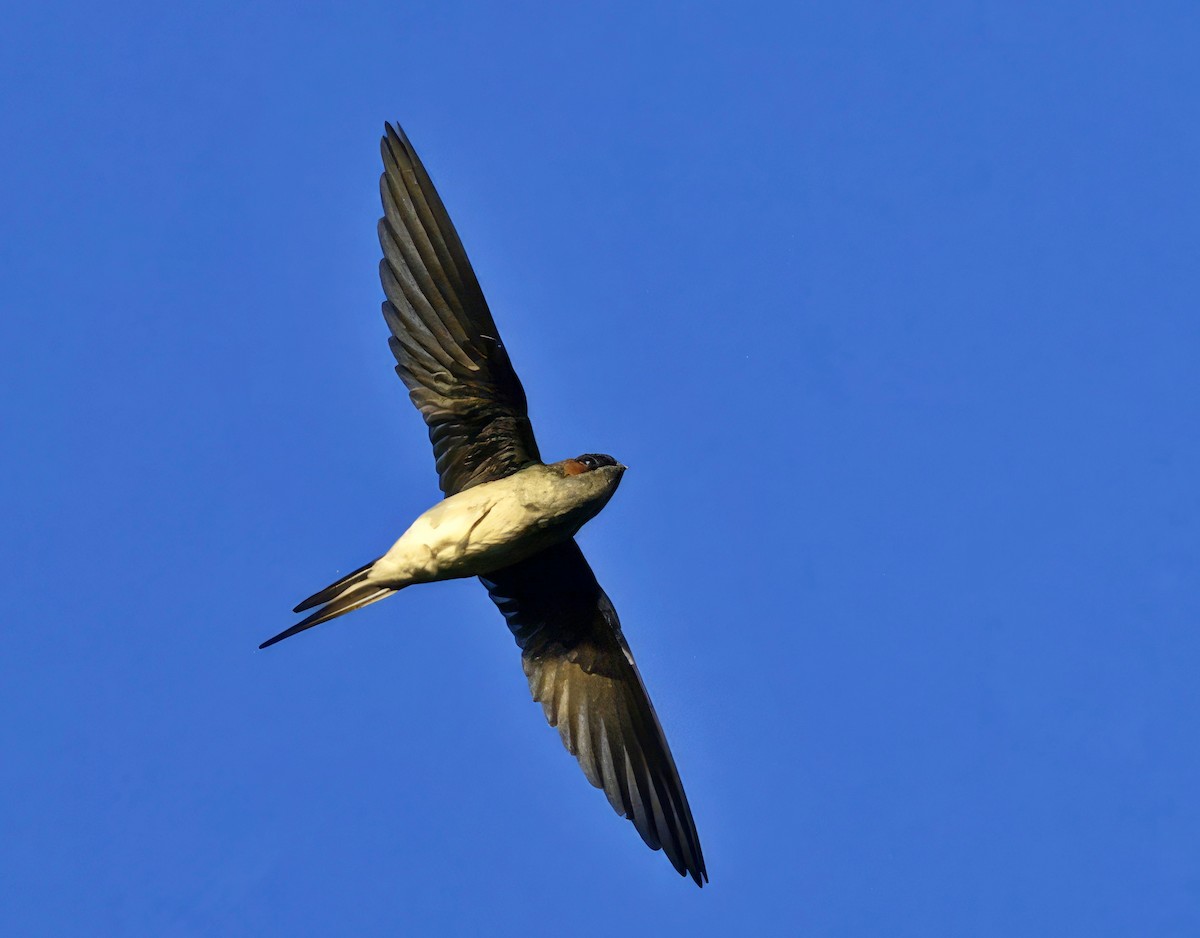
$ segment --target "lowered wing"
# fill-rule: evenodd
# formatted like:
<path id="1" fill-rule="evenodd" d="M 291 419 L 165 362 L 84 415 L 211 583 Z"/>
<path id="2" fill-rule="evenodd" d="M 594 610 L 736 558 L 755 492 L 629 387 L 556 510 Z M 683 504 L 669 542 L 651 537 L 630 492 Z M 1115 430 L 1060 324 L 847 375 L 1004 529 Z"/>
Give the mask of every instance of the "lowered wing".
<path id="1" fill-rule="evenodd" d="M 514 633 L 534 699 L 541 703 L 547 717 L 592 784 L 603 789 L 615 811 L 633 822 L 639 834 L 652 849 L 662 848 L 677 871 L 703 885 L 707 874 L 695 824 L 674 760 L 613 608 L 574 539 L 481 578 Z"/>

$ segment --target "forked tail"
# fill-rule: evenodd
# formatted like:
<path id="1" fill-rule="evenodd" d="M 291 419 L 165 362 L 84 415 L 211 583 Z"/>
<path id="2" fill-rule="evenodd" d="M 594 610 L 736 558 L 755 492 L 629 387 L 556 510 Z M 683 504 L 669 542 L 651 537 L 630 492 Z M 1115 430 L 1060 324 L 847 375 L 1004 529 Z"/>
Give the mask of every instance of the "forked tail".
<path id="1" fill-rule="evenodd" d="M 261 644 L 258 648 L 263 649 L 310 628 L 383 599 L 398 590 L 366 582 L 374 560 L 300 603 L 293 611 L 300 612 L 319 606 L 318 610 L 303 620 Z"/>

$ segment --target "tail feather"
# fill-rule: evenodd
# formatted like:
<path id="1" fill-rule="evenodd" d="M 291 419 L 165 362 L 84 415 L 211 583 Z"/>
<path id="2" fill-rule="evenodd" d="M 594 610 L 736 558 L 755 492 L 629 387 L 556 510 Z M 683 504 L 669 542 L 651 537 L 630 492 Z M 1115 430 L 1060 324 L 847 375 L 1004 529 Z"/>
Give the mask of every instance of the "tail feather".
<path id="1" fill-rule="evenodd" d="M 322 590 L 306 599 L 294 608 L 293 612 L 299 613 L 326 603 L 335 598 L 348 587 L 365 580 L 371 569 L 379 558 L 353 571 Z"/>
<path id="2" fill-rule="evenodd" d="M 362 582 L 357 585 L 351 585 L 343 592 L 329 601 L 320 609 L 300 622 L 262 643 L 259 648 L 264 649 L 294 635 L 327 621 L 376 602 L 394 593 L 395 589 Z"/>

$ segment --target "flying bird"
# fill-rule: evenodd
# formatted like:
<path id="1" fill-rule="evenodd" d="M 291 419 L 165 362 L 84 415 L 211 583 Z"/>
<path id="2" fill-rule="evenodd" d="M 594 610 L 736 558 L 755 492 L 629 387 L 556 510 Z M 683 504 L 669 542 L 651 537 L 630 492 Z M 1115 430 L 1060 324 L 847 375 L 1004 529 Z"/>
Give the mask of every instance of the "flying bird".
<path id="1" fill-rule="evenodd" d="M 385 315 L 398 374 L 428 426 L 444 499 L 419 516 L 387 552 L 300 603 L 294 612 L 316 611 L 261 645 L 262 649 L 319 624 L 374 603 L 414 584 L 474 576 L 480 579 L 514 635 L 531 692 L 592 785 L 602 788 L 615 811 L 630 820 L 649 847 L 663 850 L 677 871 L 702 885 L 708 878 L 696 828 L 678 771 L 613 607 L 573 536 L 602 509 L 617 489 L 626 467 L 609 455 L 590 453 L 548 464 L 542 461 L 527 412 L 526 397 L 456 230 L 425 168 L 402 129 L 386 123 L 381 145 L 384 169 L 380 181 L 383 215 L 378 224 Z"/>

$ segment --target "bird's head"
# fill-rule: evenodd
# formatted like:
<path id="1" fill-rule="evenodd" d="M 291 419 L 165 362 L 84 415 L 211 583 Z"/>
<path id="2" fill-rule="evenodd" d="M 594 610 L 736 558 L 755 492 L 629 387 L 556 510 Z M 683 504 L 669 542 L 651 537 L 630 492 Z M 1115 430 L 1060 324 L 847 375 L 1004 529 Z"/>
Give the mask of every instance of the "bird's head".
<path id="1" fill-rule="evenodd" d="M 552 485 L 555 493 L 554 501 L 559 507 L 560 519 L 573 533 L 602 509 L 616 491 L 626 467 L 616 461 L 613 457 L 601 454 L 586 454 L 540 467 L 537 471 L 549 473 L 558 480 Z"/>
<path id="2" fill-rule="evenodd" d="M 575 458 L 564 460 L 562 464 L 565 475 L 573 476 L 600 470 L 606 470 L 613 473 L 618 477 L 628 468 L 620 463 L 613 457 L 605 454 L 584 454 Z"/>
<path id="3" fill-rule="evenodd" d="M 589 453 L 573 458 L 564 460 L 554 466 L 561 472 L 563 477 L 584 488 L 605 500 L 612 495 L 620 481 L 626 467 L 610 455 Z"/>
<path id="4" fill-rule="evenodd" d="M 602 476 L 619 481 L 626 468 L 610 456 L 606 456 L 601 452 L 586 452 L 581 456 L 577 456 L 573 459 L 563 459 L 562 465 L 563 469 L 563 475 L 585 475 L 589 473 L 598 473 Z"/>

